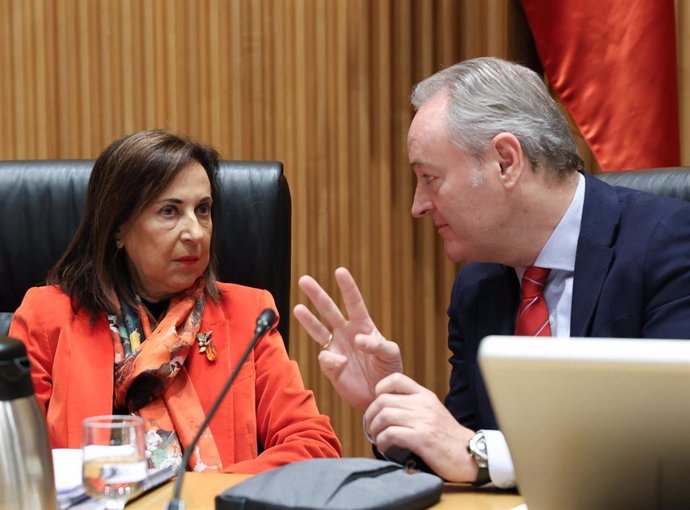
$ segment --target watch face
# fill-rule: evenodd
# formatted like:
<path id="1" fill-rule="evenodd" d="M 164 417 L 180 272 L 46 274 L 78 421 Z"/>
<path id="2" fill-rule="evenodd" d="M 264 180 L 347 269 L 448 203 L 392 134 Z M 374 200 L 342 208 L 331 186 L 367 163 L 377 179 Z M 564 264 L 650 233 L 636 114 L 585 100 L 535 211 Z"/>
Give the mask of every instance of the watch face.
<path id="1" fill-rule="evenodd" d="M 490 475 L 488 469 L 488 458 L 484 433 L 481 429 L 471 437 L 468 443 L 467 448 L 468 452 L 475 458 L 479 469 L 478 474 L 478 478 L 475 484 L 478 485 L 483 485 L 491 481 Z"/>
<path id="2" fill-rule="evenodd" d="M 477 440 L 477 446 L 482 453 L 486 454 L 486 443 L 485 436 L 482 434 Z"/>
<path id="3" fill-rule="evenodd" d="M 485 438 L 483 433 L 484 432 L 480 431 L 470 438 L 468 445 L 468 449 L 470 453 L 474 456 L 477 462 L 480 467 L 486 467 L 488 463 L 488 459 L 486 447 Z"/>

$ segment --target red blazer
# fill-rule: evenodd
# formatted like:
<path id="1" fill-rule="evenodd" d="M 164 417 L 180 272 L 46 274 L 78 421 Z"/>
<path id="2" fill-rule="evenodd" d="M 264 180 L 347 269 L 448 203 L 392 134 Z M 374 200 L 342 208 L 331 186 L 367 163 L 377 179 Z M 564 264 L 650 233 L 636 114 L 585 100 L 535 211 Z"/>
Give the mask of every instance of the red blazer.
<path id="1" fill-rule="evenodd" d="M 328 417 L 319 414 L 312 392 L 305 390 L 297 364 L 289 359 L 281 335 L 274 329 L 255 346 L 210 424 L 226 472 L 255 473 L 288 463 L 313 458 L 340 456 L 341 448 Z M 57 286 L 30 288 L 14 316 L 9 335 L 26 343 L 31 364 L 31 371 L 37 397 L 45 412 L 52 448 L 81 448 L 82 422 L 86 417 L 113 413 L 114 352 L 111 334 L 104 313 L 92 325 L 88 315 L 81 309 L 75 316 L 68 297 Z M 254 334 L 256 316 L 267 307 L 276 308 L 269 292 L 237 285 L 218 283 L 222 298 L 219 303 L 206 299 L 200 331 L 213 330 L 212 338 L 217 350 L 217 359 L 212 363 L 194 346 L 187 359 L 186 367 L 204 408 L 207 412 Z"/>

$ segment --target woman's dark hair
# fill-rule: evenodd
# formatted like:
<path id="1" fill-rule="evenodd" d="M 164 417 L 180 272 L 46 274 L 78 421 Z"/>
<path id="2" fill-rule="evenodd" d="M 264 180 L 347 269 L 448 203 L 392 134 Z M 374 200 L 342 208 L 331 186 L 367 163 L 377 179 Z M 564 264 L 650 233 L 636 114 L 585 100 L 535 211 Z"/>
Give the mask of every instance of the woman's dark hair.
<path id="1" fill-rule="evenodd" d="M 76 233 L 66 251 L 50 272 L 47 280 L 49 284 L 56 284 L 71 297 L 73 310 L 84 309 L 94 320 L 101 311 L 116 313 L 113 290 L 133 306 L 135 299 L 135 293 L 127 266 L 124 250 L 116 248 L 116 233 L 125 222 L 141 213 L 172 181 L 188 163 L 195 161 L 203 166 L 209 178 L 212 192 L 212 217 L 217 217 L 216 211 L 219 205 L 216 176 L 219 160 L 217 152 L 211 148 L 200 145 L 175 134 L 160 130 L 150 130 L 128 135 L 114 142 L 104 150 L 95 162 L 89 181 L 83 217 Z M 209 265 L 204 274 L 206 290 L 214 300 L 219 297 L 216 281 L 215 228 L 211 237 Z"/>

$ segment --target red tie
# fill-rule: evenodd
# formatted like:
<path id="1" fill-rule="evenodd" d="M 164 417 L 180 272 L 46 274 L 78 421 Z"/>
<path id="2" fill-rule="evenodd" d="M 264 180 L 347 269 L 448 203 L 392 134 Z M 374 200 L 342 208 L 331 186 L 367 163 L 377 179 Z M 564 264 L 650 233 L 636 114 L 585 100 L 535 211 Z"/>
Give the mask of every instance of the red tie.
<path id="1" fill-rule="evenodd" d="M 522 297 L 516 320 L 515 335 L 522 336 L 551 336 L 551 330 L 549 320 L 549 315 L 543 291 L 550 269 L 548 269 L 532 266 L 527 268 L 522 278 Z"/>

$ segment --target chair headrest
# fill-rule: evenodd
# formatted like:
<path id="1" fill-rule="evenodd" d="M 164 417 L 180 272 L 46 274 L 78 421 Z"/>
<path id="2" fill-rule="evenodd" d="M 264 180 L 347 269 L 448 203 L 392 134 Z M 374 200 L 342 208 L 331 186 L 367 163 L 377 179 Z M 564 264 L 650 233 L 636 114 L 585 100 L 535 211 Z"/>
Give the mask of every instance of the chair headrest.
<path id="1" fill-rule="evenodd" d="M 605 182 L 612 185 L 625 187 L 657 195 L 681 199 L 690 201 L 690 168 L 680 167 L 674 167 L 672 168 L 661 168 L 657 169 L 625 171 L 607 172 L 599 174 L 596 177 Z"/>
<path id="2" fill-rule="evenodd" d="M 45 160 L 41 161 L 0 161 L 0 283 L 0 312 L 12 313 L 19 305 L 29 287 L 44 284 L 48 271 L 66 249 L 81 219 L 93 160 Z M 290 319 L 291 217 L 291 203 L 288 185 L 280 162 L 221 161 L 219 169 L 219 215 L 213 218 L 217 241 L 216 248 L 220 280 L 269 290 L 273 294 L 281 318 L 278 328 L 287 345 Z"/>

